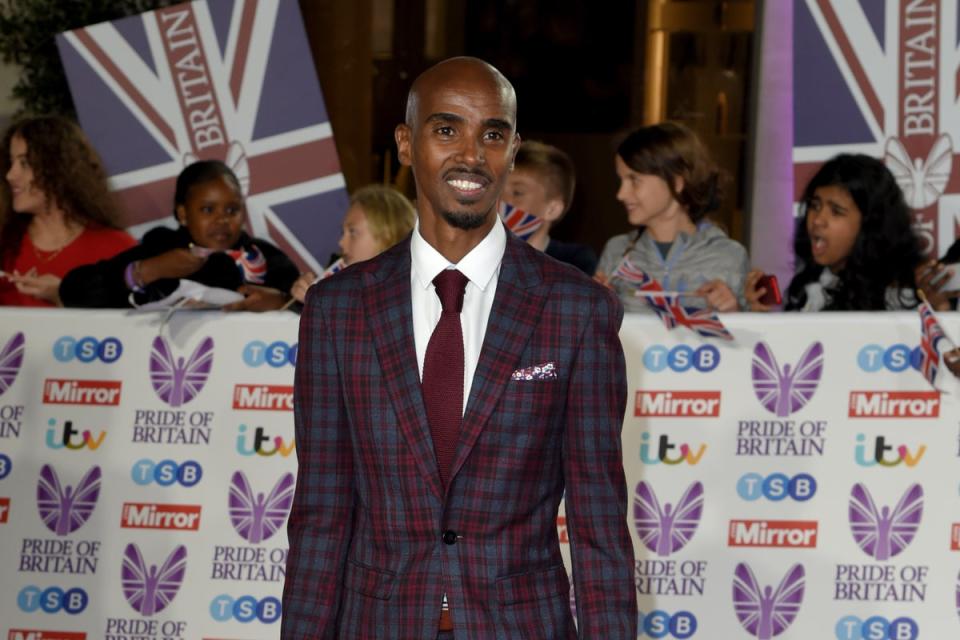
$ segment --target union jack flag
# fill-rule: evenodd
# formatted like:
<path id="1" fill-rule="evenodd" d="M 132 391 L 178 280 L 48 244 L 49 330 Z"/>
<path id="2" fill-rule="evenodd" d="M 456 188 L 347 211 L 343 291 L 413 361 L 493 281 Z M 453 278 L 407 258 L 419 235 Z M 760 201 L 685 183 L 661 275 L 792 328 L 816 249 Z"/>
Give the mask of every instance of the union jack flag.
<path id="1" fill-rule="evenodd" d="M 920 359 L 918 368 L 920 372 L 929 383 L 936 388 L 935 382 L 939 367 L 941 352 L 939 346 L 942 340 L 949 346 L 949 350 L 955 348 L 941 327 L 930 304 L 924 300 L 918 307 L 921 323 Z"/>
<path id="2" fill-rule="evenodd" d="M 620 279 L 636 287 L 638 294 L 644 292 L 643 299 L 658 316 L 668 330 L 683 326 L 706 338 L 719 338 L 733 341 L 733 336 L 724 326 L 715 312 L 709 309 L 685 306 L 679 303 L 681 295 L 671 293 L 655 294 L 663 291 L 662 284 L 632 263 L 632 261 L 625 255 L 611 277 Z"/>
<path id="3" fill-rule="evenodd" d="M 636 287 L 642 291 L 662 291 L 662 287 L 658 282 L 636 266 L 632 262 L 627 256 L 624 256 L 617 268 L 613 273 L 611 277 L 620 279 Z"/>
<path id="4" fill-rule="evenodd" d="M 522 240 L 527 240 L 542 226 L 543 221 L 535 215 L 522 210 L 506 203 L 501 202 L 500 207 L 500 214 L 501 218 L 508 229 Z"/>
<path id="5" fill-rule="evenodd" d="M 914 227 L 927 253 L 937 256 L 960 232 L 960 171 L 955 170 L 959 159 L 953 144 L 960 141 L 960 59 L 956 45 L 960 28 L 957 2 L 902 0 L 878 0 L 855 2 L 847 0 L 797 0 L 794 4 L 794 154 L 794 191 L 796 199 L 823 162 L 840 153 L 862 153 L 883 159 L 900 184 L 914 217 Z"/>
<path id="6" fill-rule="evenodd" d="M 256 284 L 263 284 L 267 270 L 267 263 L 265 258 L 257 246 L 252 245 L 247 249 L 225 251 L 234 260 L 241 271 L 245 282 Z"/>
<path id="7" fill-rule="evenodd" d="M 680 296 L 674 295 L 666 295 L 662 296 L 645 296 L 646 303 L 658 314 L 668 331 L 682 325 L 705 338 L 718 338 L 732 341 L 734 337 L 721 321 L 715 312 L 708 308 L 699 308 L 682 305 L 679 301 Z"/>
<path id="8" fill-rule="evenodd" d="M 331 276 L 341 271 L 347 266 L 343 258 L 339 258 L 329 266 L 320 276 L 317 280 L 321 280 Z"/>
<path id="9" fill-rule="evenodd" d="M 303 268 L 317 272 L 335 246 L 340 219 L 348 203 L 332 134 L 297 2 L 271 0 L 196 1 L 60 34 L 56 39 L 82 126 L 102 156 L 115 191 L 135 235 L 159 223 L 170 224 L 175 178 L 184 166 L 198 159 L 222 159 L 238 174 L 246 199 L 249 232 L 271 240 Z"/>

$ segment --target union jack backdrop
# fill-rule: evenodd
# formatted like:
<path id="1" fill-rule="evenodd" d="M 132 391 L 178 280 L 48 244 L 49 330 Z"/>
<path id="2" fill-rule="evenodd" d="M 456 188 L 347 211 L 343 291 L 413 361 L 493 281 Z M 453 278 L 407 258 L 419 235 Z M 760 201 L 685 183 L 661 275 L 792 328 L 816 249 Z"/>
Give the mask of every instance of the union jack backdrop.
<path id="1" fill-rule="evenodd" d="M 939 257 L 960 231 L 960 171 L 957 167 L 957 153 L 960 149 L 960 28 L 957 2 L 934 0 L 795 0 L 794 9 L 794 184 L 796 200 L 821 163 L 841 152 L 865 153 L 882 159 L 896 177 L 914 214 L 914 225 L 926 252 Z"/>
<path id="2" fill-rule="evenodd" d="M 175 178 L 184 166 L 198 159 L 220 159 L 232 167 L 239 177 L 246 196 L 249 232 L 278 244 L 302 268 L 319 273 L 336 247 L 340 221 L 349 203 L 331 129 L 297 2 L 274 0 L 196 0 L 192 2 L 59 34 L 57 42 L 83 129 L 102 156 L 133 233 L 137 235 L 158 223 L 173 224 L 172 207 Z"/>

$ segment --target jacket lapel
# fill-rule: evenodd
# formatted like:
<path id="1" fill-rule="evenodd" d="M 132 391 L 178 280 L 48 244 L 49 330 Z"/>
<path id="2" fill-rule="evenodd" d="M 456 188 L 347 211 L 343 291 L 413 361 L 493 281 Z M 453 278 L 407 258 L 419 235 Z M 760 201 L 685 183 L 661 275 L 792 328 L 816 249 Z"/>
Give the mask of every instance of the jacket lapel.
<path id="1" fill-rule="evenodd" d="M 497 405 L 511 377 L 537 324 L 540 312 L 548 297 L 548 287 L 544 286 L 538 266 L 525 252 L 534 250 L 508 233 L 508 240 L 498 279 L 497 288 L 463 421 L 457 451 L 451 472 L 451 479 L 457 474 Z"/>
<path id="2" fill-rule="evenodd" d="M 411 306 L 410 255 L 409 238 L 384 254 L 376 267 L 364 274 L 363 297 L 373 340 L 383 374 L 383 378 L 397 415 L 400 430 L 408 442 L 421 474 L 435 495 L 441 499 L 443 493 L 431 435 L 423 402 L 414 338 Z"/>

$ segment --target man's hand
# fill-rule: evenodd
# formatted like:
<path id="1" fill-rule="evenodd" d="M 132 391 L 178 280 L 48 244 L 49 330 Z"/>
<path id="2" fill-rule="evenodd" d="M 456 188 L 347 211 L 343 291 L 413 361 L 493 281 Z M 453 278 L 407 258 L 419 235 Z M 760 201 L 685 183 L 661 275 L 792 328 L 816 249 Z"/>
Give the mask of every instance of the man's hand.
<path id="1" fill-rule="evenodd" d="M 248 311 L 262 311 L 277 310 L 283 308 L 290 299 L 287 294 L 279 290 L 263 286 L 246 284 L 236 290 L 245 296 L 244 299 L 224 306 L 223 310 Z"/>
<path id="2" fill-rule="evenodd" d="M 735 295 L 728 285 L 722 279 L 716 279 L 706 283 L 697 289 L 694 294 L 705 298 L 708 306 L 720 312 L 739 311 L 739 306 Z"/>

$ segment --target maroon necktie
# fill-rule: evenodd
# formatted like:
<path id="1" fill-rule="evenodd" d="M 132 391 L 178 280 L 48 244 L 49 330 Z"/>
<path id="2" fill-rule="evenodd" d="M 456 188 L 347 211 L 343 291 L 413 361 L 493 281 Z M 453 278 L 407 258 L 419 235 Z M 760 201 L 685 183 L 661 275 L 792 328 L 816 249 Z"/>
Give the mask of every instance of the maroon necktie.
<path id="1" fill-rule="evenodd" d="M 464 369 L 464 345 L 460 320 L 467 277 L 457 270 L 449 269 L 441 272 L 433 281 L 442 306 L 442 313 L 427 346 L 423 368 L 422 392 L 442 482 L 446 486 L 456 450 L 463 413 Z"/>

